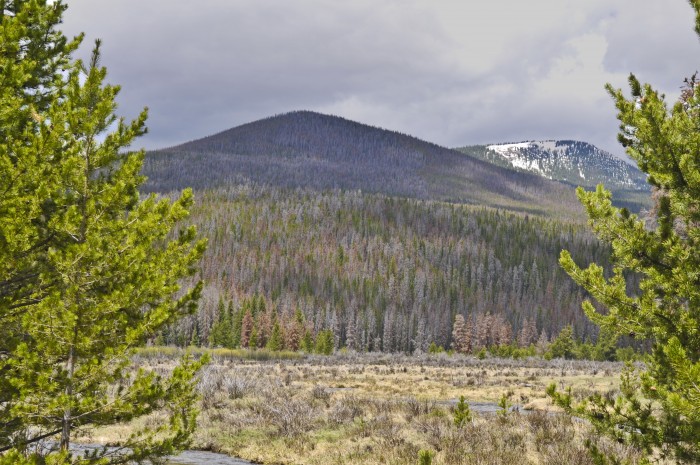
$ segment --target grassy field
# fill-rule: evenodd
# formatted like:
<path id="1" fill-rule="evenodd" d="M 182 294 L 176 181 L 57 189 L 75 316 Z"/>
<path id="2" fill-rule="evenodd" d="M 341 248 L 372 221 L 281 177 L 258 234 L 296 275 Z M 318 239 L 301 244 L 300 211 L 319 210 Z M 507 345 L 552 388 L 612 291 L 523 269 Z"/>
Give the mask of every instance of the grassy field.
<path id="1" fill-rule="evenodd" d="M 288 354 L 280 359 L 224 351 L 213 353 L 212 362 L 201 374 L 202 410 L 193 448 L 211 450 L 262 463 L 289 464 L 417 464 L 420 451 L 431 451 L 434 464 L 593 464 L 585 451 L 584 441 L 592 440 L 605 449 L 615 448 L 633 463 L 639 461 L 635 452 L 596 437 L 586 423 L 557 413 L 545 396 L 546 386 L 554 382 L 562 387 L 572 386 L 574 395 L 581 398 L 595 392 L 615 396 L 622 364 L 615 363 L 530 359 L 520 360 L 439 355 L 419 356 L 341 354 L 330 357 L 301 357 Z M 173 365 L 177 352 L 150 350 L 135 356 L 139 365 L 159 371 L 168 371 Z M 129 434 L 129 425 L 91 432 L 84 440 L 116 444 Z M 454 406 L 461 395 L 472 404 L 472 420 L 459 427 L 454 424 Z M 505 411 L 495 405 L 505 397 L 513 409 Z"/>

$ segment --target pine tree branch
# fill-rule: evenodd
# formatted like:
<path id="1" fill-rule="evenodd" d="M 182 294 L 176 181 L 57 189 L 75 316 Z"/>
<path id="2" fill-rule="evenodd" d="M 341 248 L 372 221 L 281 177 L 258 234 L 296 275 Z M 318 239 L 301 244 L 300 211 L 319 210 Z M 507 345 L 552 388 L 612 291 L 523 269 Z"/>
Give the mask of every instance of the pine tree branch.
<path id="1" fill-rule="evenodd" d="M 11 449 L 19 447 L 23 447 L 40 441 L 47 438 L 55 435 L 62 432 L 62 428 L 54 431 L 35 437 L 29 440 L 21 441 L 8 446 L 0 447 L 0 453 L 5 452 Z"/>

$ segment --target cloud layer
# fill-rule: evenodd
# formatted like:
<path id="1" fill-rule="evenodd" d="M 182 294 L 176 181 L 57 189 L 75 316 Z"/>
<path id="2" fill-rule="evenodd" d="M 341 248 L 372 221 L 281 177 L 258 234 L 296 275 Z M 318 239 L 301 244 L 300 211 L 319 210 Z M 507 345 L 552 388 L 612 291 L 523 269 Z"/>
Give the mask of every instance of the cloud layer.
<path id="1" fill-rule="evenodd" d="M 80 54 L 87 55 L 92 39 L 103 38 L 103 64 L 107 66 L 113 83 L 121 84 L 120 113 L 133 118 L 144 105 L 150 107 L 149 132 L 139 143 L 148 148 L 168 146 L 214 133 L 252 120 L 297 109 L 317 110 L 414 135 L 447 146 L 544 138 L 573 138 L 589 141 L 618 154 L 622 152 L 615 142 L 617 124 L 614 108 L 603 87 L 606 81 L 623 88 L 630 70 L 674 99 L 683 78 L 698 70 L 698 40 L 693 32 L 693 12 L 684 0 L 556 0 L 465 2 L 441 0 L 355 0 L 346 3 L 327 0 L 200 0 L 194 3 L 159 0 L 69 0 L 64 29 L 69 36 L 84 31 L 87 39 Z"/>

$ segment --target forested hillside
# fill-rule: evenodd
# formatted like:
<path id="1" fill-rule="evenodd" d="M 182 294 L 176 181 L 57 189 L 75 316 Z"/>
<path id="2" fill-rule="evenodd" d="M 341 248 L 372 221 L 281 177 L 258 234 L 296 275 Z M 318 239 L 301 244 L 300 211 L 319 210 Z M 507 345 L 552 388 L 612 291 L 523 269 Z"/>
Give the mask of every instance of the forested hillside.
<path id="1" fill-rule="evenodd" d="M 256 316 L 258 345 L 263 346 L 277 320 L 285 332 L 293 329 L 296 310 L 301 309 L 306 325 L 314 334 L 325 328 L 334 332 L 336 348 L 349 345 L 358 350 L 410 351 L 425 350 L 430 342 L 449 347 L 454 316 L 459 313 L 479 325 L 499 326 L 491 330 L 490 344 L 516 339 L 527 326 L 526 342 L 534 342 L 543 332 L 549 337 L 571 323 L 579 337 L 596 336 L 580 310 L 583 293 L 560 268 L 557 261 L 560 250 L 569 249 L 579 263 L 607 263 L 608 251 L 579 224 L 499 211 L 489 208 L 345 191 L 288 190 L 263 186 L 241 185 L 200 192 L 192 220 L 209 239 L 209 248 L 201 266 L 207 287 L 197 316 L 184 320 L 165 336 L 170 343 L 208 342 L 210 329 L 224 306 L 232 308 L 234 316 L 243 301 L 256 293 L 264 299 L 266 311 Z"/>
<path id="2" fill-rule="evenodd" d="M 199 190 L 248 182 L 291 188 L 303 187 L 319 190 L 339 188 L 399 196 L 483 205 L 525 212 L 570 217 L 580 216 L 582 211 L 570 187 L 535 175 L 497 166 L 458 152 L 410 136 L 365 125 L 337 117 L 302 111 L 276 116 L 237 127 L 221 133 L 175 147 L 150 153 L 146 158 L 144 172 L 148 176 L 147 191 L 164 192 L 189 186 Z"/>
<path id="3" fill-rule="evenodd" d="M 325 330 L 332 331 L 334 347 L 349 346 L 357 350 L 410 351 L 425 350 L 432 342 L 449 348 L 455 315 L 462 314 L 470 324 L 476 340 L 484 345 L 517 342 L 523 345 L 555 334 L 571 323 L 579 339 L 597 336 L 579 309 L 584 295 L 561 270 L 557 261 L 561 249 L 572 250 L 579 263 L 606 263 L 608 250 L 589 234 L 581 221 L 581 208 L 570 185 L 485 161 L 402 134 L 312 112 L 294 112 L 257 121 L 208 137 L 149 154 L 146 158 L 147 191 L 165 192 L 191 185 L 197 189 L 199 198 L 192 220 L 209 239 L 209 249 L 201 269 L 208 286 L 198 314 L 163 335 L 169 343 L 219 344 L 221 325 L 236 336 L 225 344 L 265 346 L 274 331 L 287 336 L 287 343 L 297 349 L 302 332 L 313 338 Z"/>

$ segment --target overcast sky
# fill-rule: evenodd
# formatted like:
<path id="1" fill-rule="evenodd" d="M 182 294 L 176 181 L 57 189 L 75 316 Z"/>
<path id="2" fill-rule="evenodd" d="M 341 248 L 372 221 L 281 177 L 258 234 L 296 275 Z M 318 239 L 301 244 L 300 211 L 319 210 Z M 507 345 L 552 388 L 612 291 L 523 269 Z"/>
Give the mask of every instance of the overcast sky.
<path id="1" fill-rule="evenodd" d="M 406 133 L 450 147 L 481 143 L 557 138 L 586 140 L 619 155 L 623 152 L 616 142 L 617 123 L 613 104 L 603 88 L 606 81 L 623 88 L 630 70 L 675 100 L 682 79 L 699 69 L 700 44 L 693 30 L 693 11 L 685 0 L 201 0 L 69 0 L 63 30 L 68 34 L 86 33 L 81 55 L 86 57 L 95 38 L 103 39 L 103 65 L 108 66 L 109 82 L 122 85 L 119 114 L 132 119 L 144 105 L 150 107 L 149 134 L 139 141 L 142 147 L 155 148 L 178 144 L 264 117 L 295 110 L 315 110 Z"/>

